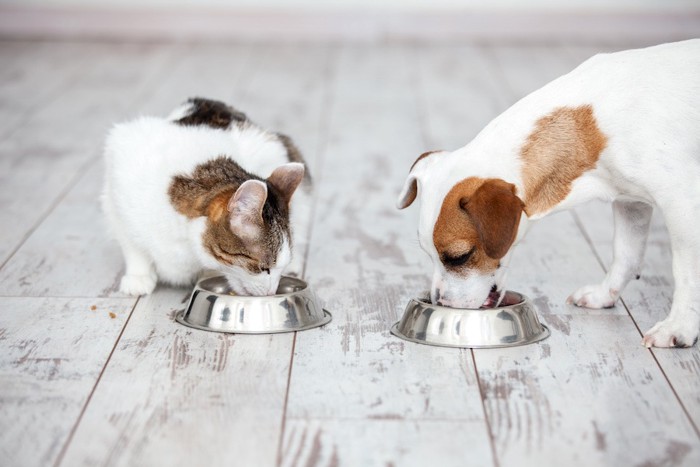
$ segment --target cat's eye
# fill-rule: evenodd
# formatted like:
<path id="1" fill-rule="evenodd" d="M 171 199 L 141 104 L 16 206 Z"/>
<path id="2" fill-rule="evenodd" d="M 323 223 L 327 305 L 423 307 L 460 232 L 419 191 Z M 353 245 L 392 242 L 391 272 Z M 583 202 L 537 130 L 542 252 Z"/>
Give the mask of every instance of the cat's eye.
<path id="1" fill-rule="evenodd" d="M 472 256 L 475 251 L 475 247 L 472 247 L 469 251 L 463 254 L 457 256 L 453 256 L 446 254 L 442 256 L 443 263 L 447 266 L 457 267 L 461 266 L 465 264 L 470 260 Z"/>

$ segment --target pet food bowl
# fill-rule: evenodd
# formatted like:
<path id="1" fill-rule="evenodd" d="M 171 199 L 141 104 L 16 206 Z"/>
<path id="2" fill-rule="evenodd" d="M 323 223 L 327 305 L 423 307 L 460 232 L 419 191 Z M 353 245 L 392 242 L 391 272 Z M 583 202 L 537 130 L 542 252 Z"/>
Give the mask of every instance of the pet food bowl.
<path id="1" fill-rule="evenodd" d="M 392 327 L 391 331 L 395 336 L 413 342 L 429 345 L 466 348 L 491 348 L 516 346 L 538 342 L 548 337 L 550 333 L 547 327 L 539 322 L 534 306 L 528 298 L 516 292 L 508 291 L 498 307 L 482 309 L 466 309 L 445 307 L 431 304 L 429 299 L 412 299 L 408 304 L 401 320 Z"/>
<path id="2" fill-rule="evenodd" d="M 331 321 L 331 315 L 320 307 L 314 294 L 304 281 L 295 278 L 283 276 L 280 281 L 276 295 L 258 297 L 233 295 L 224 276 L 215 276 L 200 280 L 194 288 L 187 308 L 176 315 L 176 320 L 181 324 L 202 330 L 229 333 L 266 334 L 300 331 L 324 325 Z"/>

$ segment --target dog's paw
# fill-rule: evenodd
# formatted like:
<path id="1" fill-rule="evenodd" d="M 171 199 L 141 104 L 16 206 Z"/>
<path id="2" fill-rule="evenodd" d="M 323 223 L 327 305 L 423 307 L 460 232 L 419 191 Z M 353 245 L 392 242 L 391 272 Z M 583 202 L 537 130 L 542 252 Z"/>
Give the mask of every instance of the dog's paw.
<path id="1" fill-rule="evenodd" d="M 667 319 L 659 322 L 648 331 L 645 334 L 642 340 L 642 345 L 648 348 L 653 347 L 677 347 L 681 348 L 694 346 L 698 340 L 698 330 L 673 320 Z"/>
<path id="2" fill-rule="evenodd" d="M 135 296 L 146 295 L 151 293 L 155 289 L 157 278 L 153 275 L 126 275 L 122 277 L 120 285 L 120 291 L 125 294 Z"/>
<path id="3" fill-rule="evenodd" d="M 597 284 L 599 285 L 590 285 L 581 288 L 568 297 L 566 303 L 581 307 L 597 309 L 614 307 L 616 301 L 619 296 L 619 291 Z"/>

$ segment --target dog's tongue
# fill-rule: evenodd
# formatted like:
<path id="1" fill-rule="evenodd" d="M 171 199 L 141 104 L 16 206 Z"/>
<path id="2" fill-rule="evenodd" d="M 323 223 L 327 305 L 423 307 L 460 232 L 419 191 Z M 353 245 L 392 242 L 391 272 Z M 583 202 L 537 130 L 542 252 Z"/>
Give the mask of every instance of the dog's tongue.
<path id="1" fill-rule="evenodd" d="M 497 290 L 495 284 L 491 290 L 486 300 L 480 308 L 493 308 L 497 306 L 500 300 L 501 296 L 501 292 Z"/>

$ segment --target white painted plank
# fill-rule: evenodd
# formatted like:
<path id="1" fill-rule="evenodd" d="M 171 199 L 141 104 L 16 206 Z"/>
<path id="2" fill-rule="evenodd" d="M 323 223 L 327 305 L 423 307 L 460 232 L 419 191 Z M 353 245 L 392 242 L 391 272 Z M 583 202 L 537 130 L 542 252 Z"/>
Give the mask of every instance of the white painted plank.
<path id="1" fill-rule="evenodd" d="M 193 330 L 174 322 L 175 312 L 182 308 L 189 291 L 161 287 L 152 295 L 140 301 L 108 365 L 62 462 L 66 466 L 89 465 L 273 465 L 276 456 L 292 343 L 291 335 L 230 335 Z"/>
<path id="2" fill-rule="evenodd" d="M 94 297 L 114 295 L 123 273 L 123 262 L 118 245 L 108 237 L 99 201 L 99 196 L 103 182 L 102 161 L 96 163 L 79 179 L 74 187 L 36 231 L 26 240 L 18 252 L 0 271 L 0 295 L 9 296 L 61 297 Z"/>
<path id="3" fill-rule="evenodd" d="M 631 282 L 622 293 L 622 303 L 618 307 L 626 306 L 643 334 L 657 322 L 665 318 L 670 310 L 674 288 L 670 239 L 661 214 L 657 209 L 654 214 L 647 244 L 647 250 L 640 280 Z M 700 349 L 697 345 L 688 349 L 651 349 L 696 427 L 700 427 Z M 601 259 L 607 271 L 612 259 L 613 218 L 610 205 L 602 203 L 591 203 L 576 210 L 582 225 L 592 242 L 592 248 Z M 604 273 L 601 269 L 600 277 L 596 283 L 603 279 Z M 641 335 L 637 334 L 637 346 L 641 341 Z"/>
<path id="4" fill-rule="evenodd" d="M 494 45 L 486 47 L 486 52 L 493 65 L 492 78 L 498 82 L 507 100 L 513 103 L 562 75 L 567 73 L 573 69 L 573 65 L 563 58 L 565 51 L 563 46 L 550 45 L 536 46 L 508 46 Z"/>
<path id="5" fill-rule="evenodd" d="M 403 467 L 432 465 L 425 462 L 434 458 L 434 465 L 442 467 L 462 467 L 466 465 L 486 465 L 473 454 L 476 446 L 470 434 L 474 427 L 473 423 L 454 421 L 426 420 L 338 420 L 296 420 L 289 420 L 285 430 L 285 440 L 281 466 L 285 467 L 308 466 L 397 466 Z M 453 436 L 445 436 L 450 432 Z"/>
<path id="6" fill-rule="evenodd" d="M 112 102 L 113 108 L 100 115 L 86 130 L 86 136 L 93 144 L 82 152 L 82 157 L 99 158 L 100 163 L 96 164 L 78 180 L 76 186 L 62 203 L 0 272 L 0 294 L 22 296 L 105 296 L 116 292 L 124 264 L 118 246 L 107 236 L 98 199 L 102 188 L 103 172 L 101 162 L 101 146 L 107 130 L 113 122 L 142 113 L 144 106 L 163 106 L 164 94 L 145 95 L 142 88 L 148 84 L 137 81 L 139 85 L 129 95 L 128 102 Z M 129 65 L 131 72 L 110 86 L 93 83 L 91 88 L 80 92 L 99 101 L 98 95 L 114 92 L 124 85 L 120 81 L 128 82 L 146 71 L 156 73 L 146 62 L 153 59 L 160 64 L 177 50 L 167 46 L 163 50 L 149 49 L 146 55 L 142 49 L 130 50 L 122 60 L 122 65 Z M 173 70 L 160 68 L 163 84 L 154 89 L 165 87 L 174 94 L 169 97 L 169 109 L 175 108 L 183 98 L 173 82 L 189 84 L 205 64 L 197 63 L 197 68 L 178 67 Z M 58 184 L 64 184 L 67 173 L 75 172 L 76 161 L 64 162 L 62 152 L 57 160 L 51 159 L 44 169 L 52 175 L 49 180 Z M 12 216 L 17 209 L 21 214 L 27 200 L 15 198 L 16 192 L 25 187 L 26 180 L 16 174 L 9 178 L 10 187 L 17 185 L 17 191 L 2 190 L 2 194 L 16 200 L 8 205 L 12 211 L 3 215 Z M 228 56 L 235 67 L 218 66 L 224 72 L 234 74 L 244 65 L 235 61 L 248 56 L 248 50 L 231 48 Z M 26 164 L 28 173 L 42 162 L 35 153 L 30 153 Z M 45 189 L 25 190 L 33 196 L 46 196 Z M 234 81 L 217 80 L 213 83 L 203 82 L 200 77 L 200 84 L 214 84 L 221 81 L 228 90 Z M 71 114 L 86 112 L 85 107 L 71 106 Z M 186 58 L 196 56 L 188 50 L 177 63 L 186 63 Z M 87 107 L 89 101 L 80 101 Z M 47 139 L 46 143 L 53 144 L 53 140 Z M 125 108 L 129 104 L 134 108 Z M 63 164 L 68 166 L 64 171 Z"/>
<path id="7" fill-rule="evenodd" d="M 388 329 L 397 319 L 407 301 L 428 286 L 425 264 L 413 237 L 416 211 L 397 213 L 393 205 L 407 172 L 422 145 L 419 113 L 413 81 L 410 49 L 402 47 L 345 47 L 339 61 L 332 96 L 329 144 L 324 153 L 323 170 L 318 176 L 318 200 L 306 275 L 335 319 L 316 333 L 298 333 L 289 392 L 285 440 L 281 455 L 282 465 L 297 465 L 296 452 L 313 452 L 316 435 L 311 433 L 302 439 L 292 431 L 310 422 L 327 447 L 338 446 L 337 464 L 359 465 L 369 456 L 361 451 L 375 444 L 370 440 L 388 426 L 386 420 L 395 420 L 394 431 L 379 457 L 394 462 L 411 457 L 415 463 L 453 464 L 453 451 L 429 450 L 428 439 L 440 438 L 443 444 L 469 445 L 474 462 L 484 465 L 491 463 L 491 452 L 475 375 L 468 352 L 412 345 L 391 336 Z M 455 422 L 430 424 L 431 434 L 421 439 L 416 430 L 426 419 Z M 401 433 L 416 442 L 401 444 L 390 440 Z M 350 441 L 360 426 L 364 432 L 356 442 Z M 319 460 L 311 454 L 311 464 Z"/>
<path id="8" fill-rule="evenodd" d="M 63 461 L 62 465 L 92 465 L 97 464 L 124 465 L 273 465 L 277 457 L 277 449 L 281 434 L 294 334 L 284 334 L 265 336 L 225 335 L 192 330 L 175 323 L 173 319 L 175 310 L 181 309 L 188 291 L 160 287 L 155 294 L 140 302 L 98 387 Z M 276 117 L 281 124 L 308 129 L 304 136 L 313 144 L 320 140 L 322 105 L 326 77 L 321 71 L 327 67 L 329 59 L 328 48 L 289 47 L 264 48 L 254 63 L 243 68 L 247 76 L 235 87 L 229 81 L 225 89 L 212 82 L 212 89 L 220 92 L 219 98 L 229 99 L 254 117 L 259 112 L 262 125 L 267 118 Z M 196 66 L 180 66 L 174 78 L 185 88 L 201 68 L 216 57 L 208 45 L 203 49 L 207 60 L 201 63 L 193 54 L 190 58 Z M 293 96 L 306 95 L 302 106 L 282 105 L 285 93 Z M 172 91 L 179 87 L 174 81 L 167 86 Z M 233 75 L 235 60 L 229 55 Z M 133 361 L 140 361 L 139 368 L 133 369 Z M 151 104 L 160 104 L 160 94 Z M 276 91 L 265 94 L 270 87 Z"/>
<path id="9" fill-rule="evenodd" d="M 16 248 L 49 211 L 52 205 L 71 185 L 87 162 L 99 156 L 106 128 L 124 108 L 154 85 L 153 81 L 175 49 L 171 47 L 105 45 L 91 49 L 89 54 L 80 47 L 75 48 L 76 55 L 85 52 L 78 60 L 86 60 L 89 64 L 72 83 L 70 88 L 32 114 L 11 137 L 0 141 L 0 212 L 4 227 L 0 232 L 0 264 L 4 263 Z"/>
<path id="10" fill-rule="evenodd" d="M 492 119 L 508 106 L 509 101 L 489 72 L 489 62 L 491 58 L 482 48 L 474 46 L 431 47 L 425 46 L 416 48 L 416 63 L 417 71 L 414 75 L 418 85 L 418 92 L 427 150 L 442 148 L 450 151 L 463 146 L 469 141 Z"/>
<path id="11" fill-rule="evenodd" d="M 499 461 L 504 465 L 531 465 L 535 463 L 555 463 L 563 465 L 634 465 L 653 461 L 668 449 L 676 448 L 685 455 L 689 466 L 700 459 L 700 446 L 693 430 L 654 360 L 639 344 L 639 334 L 622 306 L 607 310 L 588 310 L 565 305 L 564 300 L 568 294 L 583 284 L 600 279 L 600 269 L 572 220 L 565 214 L 543 220 L 518 249 L 512 262 L 510 286 L 533 298 L 543 322 L 550 327 L 553 336 L 540 344 L 510 349 L 475 351 L 476 363 L 485 396 L 486 409 L 495 440 Z M 638 439 L 647 439 L 642 447 Z"/>
<path id="12" fill-rule="evenodd" d="M 638 332 L 622 306 L 609 310 L 586 310 L 563 304 L 565 298 L 578 287 L 600 279 L 600 268 L 577 227 L 567 213 L 542 220 L 518 248 L 512 261 L 510 286 L 533 298 L 543 320 L 552 329 L 552 336 L 541 344 L 509 349 L 474 350 L 476 364 L 485 398 L 485 407 L 494 438 L 498 461 L 504 465 L 531 465 L 539 463 L 566 465 L 631 465 L 663 462 L 666 455 L 676 456 L 671 460 L 684 465 L 693 465 L 700 460 L 700 447 L 695 433 L 658 366 L 649 353 L 638 345 Z M 550 54 L 559 55 L 560 64 L 551 59 L 551 68 L 538 72 L 524 70 L 531 61 L 526 48 L 520 61 L 502 61 L 504 77 L 517 95 L 541 84 L 569 65 L 561 51 L 549 50 Z"/>
<path id="13" fill-rule="evenodd" d="M 9 466 L 52 465 L 69 435 L 133 306 L 134 299 L 58 299 L 36 298 L 2 298 L 0 302 L 0 433 L 0 465 Z"/>
<path id="14" fill-rule="evenodd" d="M 95 45 L 90 43 L 48 42 L 0 42 L 0 62 L 2 66 L 0 73 L 0 138 L 6 138 L 39 107 L 54 99 L 79 77 L 79 72 L 87 60 L 94 56 Z"/>
<path id="15" fill-rule="evenodd" d="M 672 268 L 670 241 L 662 214 L 656 209 L 653 216 L 641 280 L 631 282 L 622 295 L 622 306 L 626 307 L 642 333 L 648 331 L 656 322 L 665 318 L 671 307 L 674 287 Z M 693 422 L 697 432 L 700 425 L 700 348 L 695 346 L 689 349 L 653 349 L 652 351 Z M 614 230 L 611 205 L 595 201 L 575 210 L 581 225 L 592 242 L 592 248 L 602 261 L 606 271 L 612 260 L 612 242 Z M 623 48 L 617 44 L 601 47 L 569 47 L 569 56 L 575 61 L 595 53 L 615 51 Z M 601 278 L 593 283 L 599 283 L 603 277 L 601 273 Z"/>

